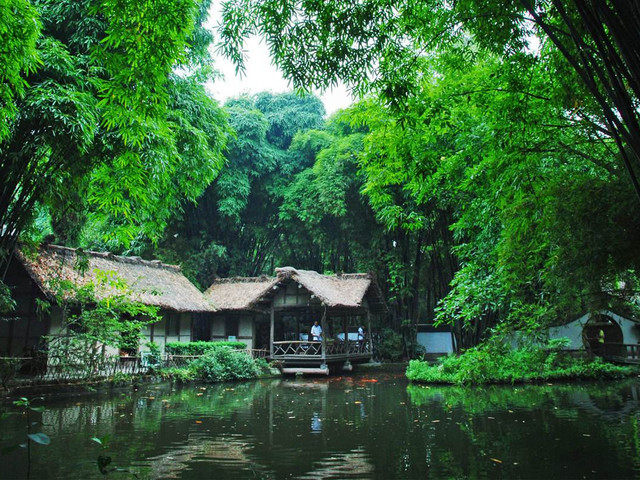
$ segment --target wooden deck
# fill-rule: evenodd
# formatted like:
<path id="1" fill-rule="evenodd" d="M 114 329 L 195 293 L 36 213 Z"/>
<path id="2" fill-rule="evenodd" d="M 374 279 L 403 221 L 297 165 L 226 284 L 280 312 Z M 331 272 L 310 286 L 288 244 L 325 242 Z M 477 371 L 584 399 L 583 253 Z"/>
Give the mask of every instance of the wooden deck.
<path id="1" fill-rule="evenodd" d="M 325 343 L 324 348 L 322 342 L 318 341 L 283 341 L 273 342 L 273 353 L 271 356 L 272 360 L 282 361 L 285 367 L 303 367 L 314 368 L 322 365 L 354 363 L 364 363 L 372 357 L 369 339 L 361 341 L 350 341 L 346 342 L 336 341 Z"/>
<path id="2" fill-rule="evenodd" d="M 605 359 L 616 363 L 631 364 L 640 364 L 640 344 L 607 343 L 605 343 L 598 346 L 597 349 L 594 349 L 594 353 L 601 356 Z"/>

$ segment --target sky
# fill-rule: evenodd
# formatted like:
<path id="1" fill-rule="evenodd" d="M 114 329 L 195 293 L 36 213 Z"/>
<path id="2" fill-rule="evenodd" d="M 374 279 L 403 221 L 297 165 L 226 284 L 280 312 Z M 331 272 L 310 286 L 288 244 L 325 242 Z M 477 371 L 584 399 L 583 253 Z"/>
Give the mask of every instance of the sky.
<path id="1" fill-rule="evenodd" d="M 218 79 L 214 82 L 207 85 L 208 92 L 222 104 L 228 99 L 245 93 L 253 94 L 265 91 L 277 93 L 292 91 L 293 87 L 288 81 L 284 79 L 280 71 L 272 64 L 267 47 L 259 37 L 252 37 L 244 44 L 247 55 L 246 70 L 243 76 L 236 76 L 235 67 L 232 62 L 212 51 L 215 62 L 214 67 L 223 74 L 224 78 Z M 313 91 L 323 102 L 328 116 L 341 108 L 346 108 L 354 102 L 347 89 L 342 83 L 337 86 L 323 93 L 318 91 Z M 215 28 L 220 18 L 220 2 L 214 2 L 214 6 L 210 13 L 209 26 L 215 32 Z"/>

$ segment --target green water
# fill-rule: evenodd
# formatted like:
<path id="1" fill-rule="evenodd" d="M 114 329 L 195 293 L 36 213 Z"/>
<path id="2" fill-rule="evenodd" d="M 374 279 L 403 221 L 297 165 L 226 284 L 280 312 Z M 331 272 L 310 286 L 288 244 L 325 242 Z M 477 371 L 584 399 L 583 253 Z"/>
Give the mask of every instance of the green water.
<path id="1" fill-rule="evenodd" d="M 466 389 L 450 387 L 424 387 L 408 385 L 401 374 L 378 374 L 364 376 L 279 380 L 209 386 L 171 387 L 163 384 L 109 395 L 95 395 L 39 402 L 47 407 L 44 413 L 33 412 L 33 419 L 45 424 L 35 429 L 51 436 L 50 446 L 33 445 L 30 478 L 104 478 L 95 462 L 100 455 L 113 459 L 107 468 L 124 468 L 142 478 L 226 479 L 231 478 L 382 478 L 640 478 L 640 382 Z M 27 466 L 26 450 L 20 449 L 0 456 L 0 479 L 26 478 Z M 0 422 L 0 448 L 23 442 L 26 433 L 25 418 L 13 416 Z M 134 478 L 130 473 L 111 471 L 107 478 Z M 105 448 L 92 441 L 92 437 L 108 438 Z"/>

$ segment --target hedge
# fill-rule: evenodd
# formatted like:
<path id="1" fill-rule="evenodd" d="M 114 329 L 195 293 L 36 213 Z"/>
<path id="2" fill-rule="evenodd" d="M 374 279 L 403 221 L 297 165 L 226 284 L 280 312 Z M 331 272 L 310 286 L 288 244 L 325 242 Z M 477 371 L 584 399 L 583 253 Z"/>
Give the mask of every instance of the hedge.
<path id="1" fill-rule="evenodd" d="M 167 343 L 165 347 L 165 353 L 169 355 L 200 356 L 217 349 L 221 347 L 229 347 L 235 350 L 242 350 L 246 349 L 246 344 L 242 342 L 232 341 L 224 341 L 214 342 L 199 341 L 195 342 L 175 342 Z"/>

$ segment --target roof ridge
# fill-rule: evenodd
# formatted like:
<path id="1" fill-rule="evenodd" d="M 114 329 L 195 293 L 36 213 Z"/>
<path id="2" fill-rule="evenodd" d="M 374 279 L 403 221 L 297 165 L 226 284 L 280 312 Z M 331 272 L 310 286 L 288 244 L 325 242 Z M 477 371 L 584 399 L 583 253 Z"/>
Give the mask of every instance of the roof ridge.
<path id="1" fill-rule="evenodd" d="M 259 283 L 271 281 L 275 281 L 277 277 L 272 277 L 265 275 L 254 277 L 223 277 L 217 278 L 213 280 L 212 284 L 237 283 Z"/>
<path id="2" fill-rule="evenodd" d="M 51 244 L 45 244 L 40 246 L 41 249 L 44 249 L 56 251 L 61 251 L 65 254 L 77 254 L 78 250 L 79 250 L 83 253 L 95 258 L 101 258 L 127 264 L 140 265 L 154 268 L 158 268 L 180 272 L 182 268 L 178 265 L 166 264 L 157 259 L 151 260 L 147 260 L 143 259 L 139 256 L 131 256 L 117 255 L 111 252 L 105 251 L 101 252 L 90 250 L 86 250 L 82 248 L 75 248 Z"/>

